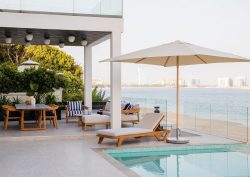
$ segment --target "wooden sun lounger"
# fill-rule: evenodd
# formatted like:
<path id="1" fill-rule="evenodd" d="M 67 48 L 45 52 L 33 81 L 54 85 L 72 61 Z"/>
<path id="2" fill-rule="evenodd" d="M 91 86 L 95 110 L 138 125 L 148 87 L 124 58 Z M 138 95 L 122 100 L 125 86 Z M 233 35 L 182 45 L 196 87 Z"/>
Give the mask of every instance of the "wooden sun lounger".
<path id="1" fill-rule="evenodd" d="M 153 136 L 159 141 L 166 141 L 167 138 L 170 133 L 170 131 L 169 130 L 165 130 L 160 128 L 160 123 L 164 117 L 163 113 L 161 117 L 159 120 L 156 125 L 153 129 L 153 131 L 142 133 L 128 134 L 124 135 L 114 136 L 106 135 L 98 133 L 97 135 L 99 138 L 98 144 L 101 144 L 103 142 L 104 138 L 115 139 L 117 139 L 116 147 L 117 145 L 117 147 L 121 146 L 124 139 L 133 138 L 139 138 L 149 136 Z M 133 128 L 128 128 L 131 129 L 133 130 Z"/>

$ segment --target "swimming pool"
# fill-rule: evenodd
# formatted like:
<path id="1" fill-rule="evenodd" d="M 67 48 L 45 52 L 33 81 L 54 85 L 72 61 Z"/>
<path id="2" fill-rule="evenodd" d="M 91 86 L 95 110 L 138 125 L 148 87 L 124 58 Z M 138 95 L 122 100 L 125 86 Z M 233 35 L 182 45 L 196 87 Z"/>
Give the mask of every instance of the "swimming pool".
<path id="1" fill-rule="evenodd" d="M 194 146 L 172 147 L 150 148 L 135 148 L 131 149 L 111 150 L 107 150 L 106 153 L 107 153 L 126 166 L 131 170 L 140 176 L 147 177 L 216 177 L 250 177 L 250 156 L 245 153 L 241 153 L 250 150 L 250 145 L 241 145 L 226 145 Z"/>

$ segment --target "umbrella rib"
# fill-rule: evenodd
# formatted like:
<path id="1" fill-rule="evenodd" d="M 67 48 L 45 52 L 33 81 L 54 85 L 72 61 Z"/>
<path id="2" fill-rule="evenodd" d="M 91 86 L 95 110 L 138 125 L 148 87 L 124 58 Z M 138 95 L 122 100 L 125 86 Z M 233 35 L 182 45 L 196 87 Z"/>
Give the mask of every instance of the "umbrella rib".
<path id="1" fill-rule="evenodd" d="M 170 56 L 168 56 L 164 64 L 164 66 L 165 68 L 170 58 Z"/>
<path id="2" fill-rule="evenodd" d="M 144 56 L 143 58 L 142 58 L 135 62 L 138 63 L 146 59 Z"/>
<path id="3" fill-rule="evenodd" d="M 196 57 L 204 63 L 207 64 L 207 62 L 199 56 L 197 55 L 195 55 Z"/>

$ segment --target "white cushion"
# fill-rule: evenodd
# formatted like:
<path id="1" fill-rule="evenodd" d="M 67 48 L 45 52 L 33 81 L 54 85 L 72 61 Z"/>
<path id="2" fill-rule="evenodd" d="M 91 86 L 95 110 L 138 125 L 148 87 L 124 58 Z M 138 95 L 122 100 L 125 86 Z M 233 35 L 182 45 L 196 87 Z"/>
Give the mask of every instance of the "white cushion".
<path id="1" fill-rule="evenodd" d="M 82 122 L 85 123 L 99 123 L 110 122 L 110 117 L 105 115 L 93 114 L 91 115 L 84 115 L 82 118 Z"/>
<path id="2" fill-rule="evenodd" d="M 133 109 L 139 109 L 140 107 L 140 105 L 138 104 L 134 104 L 133 107 Z"/>
<path id="3" fill-rule="evenodd" d="M 105 104 L 105 109 L 106 111 L 110 111 L 111 109 L 111 105 L 110 101 L 107 101 L 106 106 Z"/>
<path id="4" fill-rule="evenodd" d="M 97 135 L 115 136 L 129 135 L 134 134 L 138 134 L 152 132 L 152 130 L 150 129 L 134 128 L 121 128 L 119 129 L 109 129 L 99 130 L 97 131 Z"/>
<path id="5" fill-rule="evenodd" d="M 111 112 L 109 111 L 104 111 L 102 112 L 104 116 L 105 115 L 110 116 L 111 114 Z"/>
<path id="6" fill-rule="evenodd" d="M 129 114 L 127 115 L 123 114 L 121 115 L 122 121 L 138 120 L 138 118 L 137 114 Z"/>
<path id="7" fill-rule="evenodd" d="M 148 113 L 144 115 L 142 120 L 137 124 L 134 126 L 138 128 L 149 129 L 153 130 L 162 119 L 164 115 L 165 114 L 159 113 Z"/>

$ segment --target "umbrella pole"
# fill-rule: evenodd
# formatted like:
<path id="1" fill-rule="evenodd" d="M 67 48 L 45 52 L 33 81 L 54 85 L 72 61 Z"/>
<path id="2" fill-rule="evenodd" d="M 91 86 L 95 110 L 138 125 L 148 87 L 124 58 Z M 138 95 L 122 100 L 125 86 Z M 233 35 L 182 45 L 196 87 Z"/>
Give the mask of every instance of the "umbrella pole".
<path id="1" fill-rule="evenodd" d="M 179 137 L 179 56 L 177 56 L 176 67 L 176 138 L 178 141 Z"/>
<path id="2" fill-rule="evenodd" d="M 169 143 L 178 144 L 184 144 L 189 143 L 189 140 L 182 137 L 179 137 L 179 131 L 180 133 L 179 124 L 179 64 L 180 66 L 179 61 L 179 56 L 177 56 L 176 59 L 176 137 L 172 138 L 173 137 L 169 138 L 168 138 L 167 142 Z"/>

